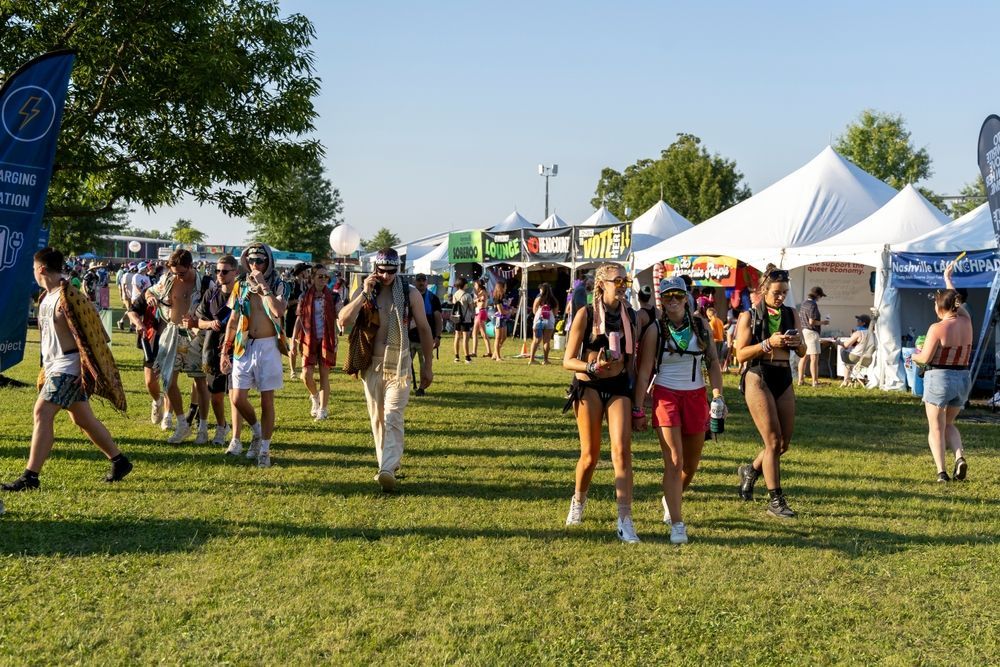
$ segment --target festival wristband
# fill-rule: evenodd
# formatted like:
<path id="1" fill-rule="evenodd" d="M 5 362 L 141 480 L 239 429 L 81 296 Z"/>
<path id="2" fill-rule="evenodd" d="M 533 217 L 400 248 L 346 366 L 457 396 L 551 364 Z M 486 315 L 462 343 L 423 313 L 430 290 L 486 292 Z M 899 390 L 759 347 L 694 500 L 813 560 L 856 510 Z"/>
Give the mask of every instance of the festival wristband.
<path id="1" fill-rule="evenodd" d="M 592 361 L 587 364 L 586 370 L 586 374 L 593 376 L 597 374 L 598 370 L 597 363 Z"/>
<path id="2" fill-rule="evenodd" d="M 772 352 L 772 346 L 770 343 L 769 339 L 766 339 L 760 343 L 762 353 L 766 354 Z"/>
<path id="3" fill-rule="evenodd" d="M 640 408 L 632 408 L 632 418 L 642 418 L 646 416 L 645 411 Z"/>

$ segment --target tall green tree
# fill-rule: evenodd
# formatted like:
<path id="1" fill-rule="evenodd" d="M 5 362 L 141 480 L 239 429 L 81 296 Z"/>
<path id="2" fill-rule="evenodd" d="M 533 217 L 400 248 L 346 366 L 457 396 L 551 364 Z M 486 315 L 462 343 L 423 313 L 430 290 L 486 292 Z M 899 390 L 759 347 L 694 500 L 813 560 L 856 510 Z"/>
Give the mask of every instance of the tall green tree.
<path id="1" fill-rule="evenodd" d="M 366 240 L 362 240 L 361 245 L 366 252 L 374 252 L 384 248 L 394 246 L 401 243 L 399 236 L 392 232 L 387 228 L 384 227 L 379 229 L 371 239 Z"/>
<path id="2" fill-rule="evenodd" d="M 301 166 L 295 167 L 283 178 L 264 184 L 257 194 L 249 217 L 252 226 L 251 237 L 288 252 L 310 252 L 317 261 L 331 256 L 329 237 L 332 230 L 341 220 L 343 206 L 340 193 L 324 175 L 322 166 L 317 158 Z"/>
<path id="3" fill-rule="evenodd" d="M 957 218 L 974 209 L 987 201 L 987 195 L 985 183 L 981 175 L 977 179 L 972 182 L 966 183 L 959 192 L 961 199 L 953 200 L 949 208 L 949 212 L 953 218 Z"/>
<path id="4" fill-rule="evenodd" d="M 834 147 L 839 153 L 866 171 L 897 189 L 901 189 L 908 184 L 915 184 L 932 176 L 931 159 L 926 148 L 917 148 L 912 141 L 904 119 L 900 114 L 892 114 L 866 109 L 845 130 L 836 140 Z"/>
<path id="5" fill-rule="evenodd" d="M 128 225 L 121 229 L 121 234 L 147 238 L 168 240 L 172 240 L 174 238 L 167 232 L 163 232 L 159 230 L 148 230 Z"/>
<path id="6" fill-rule="evenodd" d="M 53 242 L 75 251 L 92 238 L 122 226 L 122 213 L 135 206 L 151 208 L 174 204 L 183 196 L 215 204 L 230 215 L 246 215 L 260 181 L 282 177 L 290 168 L 322 152 L 318 142 L 308 137 L 316 114 L 312 101 L 319 89 L 310 44 L 315 35 L 313 24 L 303 15 L 281 16 L 278 0 L 43 0 L 0 2 L 0 75 L 7 75 L 28 59 L 55 48 L 71 48 L 77 52 L 46 211 L 53 228 Z"/>
<path id="7" fill-rule="evenodd" d="M 181 218 L 175 222 L 170 232 L 170 237 L 179 243 L 187 245 L 195 244 L 203 242 L 205 238 L 205 234 L 195 228 L 191 220 Z"/>
<path id="8" fill-rule="evenodd" d="M 699 138 L 691 134 L 680 133 L 672 144 L 662 151 L 659 159 L 643 158 L 620 173 L 608 167 L 603 169 L 591 203 L 595 208 L 604 203 L 618 218 L 633 217 L 650 208 L 661 198 L 690 221 L 697 223 L 709 218 L 751 195 L 750 189 L 743 181 L 743 175 L 736 167 L 736 163 L 717 154 L 709 154 Z M 631 216 L 626 216 L 625 209 L 630 209 Z"/>

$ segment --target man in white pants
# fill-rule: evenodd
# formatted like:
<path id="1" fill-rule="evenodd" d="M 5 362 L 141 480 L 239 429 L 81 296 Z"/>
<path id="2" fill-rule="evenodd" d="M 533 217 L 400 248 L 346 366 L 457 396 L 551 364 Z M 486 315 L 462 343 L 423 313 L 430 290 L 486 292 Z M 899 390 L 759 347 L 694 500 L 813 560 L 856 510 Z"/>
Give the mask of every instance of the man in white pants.
<path id="1" fill-rule="evenodd" d="M 269 246 L 261 243 L 253 243 L 245 248 L 239 261 L 246 274 L 245 278 L 235 283 L 228 304 L 232 311 L 227 328 L 220 363 L 222 374 L 232 372 L 230 399 L 253 433 L 252 443 L 246 454 L 247 458 L 255 458 L 259 469 L 271 466 L 270 447 L 275 422 L 274 391 L 283 387 L 284 371 L 281 348 L 287 349 L 282 324 L 287 302 L 286 288 L 274 268 L 273 255 Z M 247 396 L 251 388 L 257 388 L 261 395 L 261 422 Z M 226 454 L 238 456 L 242 446 L 234 440 Z M 228 359 L 231 351 L 234 360 Z"/>
<path id="2" fill-rule="evenodd" d="M 375 479 L 384 491 L 395 491 L 397 486 L 396 477 L 404 450 L 404 411 L 409 399 L 411 363 L 407 324 L 412 316 L 418 330 L 425 363 L 421 367 L 421 387 L 431 386 L 434 339 L 424 311 L 423 298 L 416 289 L 411 289 L 398 275 L 400 260 L 395 250 L 386 248 L 379 251 L 374 262 L 375 272 L 366 278 L 361 289 L 340 312 L 339 321 L 342 328 L 353 326 L 363 309 L 369 317 L 377 313 L 379 324 L 375 338 L 371 363 L 361 374 L 374 438 L 379 469 Z"/>

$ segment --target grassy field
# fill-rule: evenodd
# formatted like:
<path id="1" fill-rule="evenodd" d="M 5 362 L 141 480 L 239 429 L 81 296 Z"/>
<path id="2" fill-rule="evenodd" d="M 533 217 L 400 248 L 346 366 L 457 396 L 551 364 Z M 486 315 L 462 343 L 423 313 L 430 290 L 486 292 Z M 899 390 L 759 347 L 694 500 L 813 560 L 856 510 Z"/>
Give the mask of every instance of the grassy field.
<path id="1" fill-rule="evenodd" d="M 691 544 L 671 547 L 659 506 L 660 452 L 652 434 L 635 438 L 635 520 L 642 544 L 625 546 L 615 538 L 612 472 L 606 457 L 595 477 L 583 527 L 564 528 L 579 443 L 572 418 L 560 412 L 569 375 L 556 365 L 526 367 L 523 361 L 452 363 L 444 350 L 430 394 L 410 401 L 402 493 L 383 496 L 371 478 L 377 470 L 360 383 L 336 373 L 330 421 L 311 422 L 305 388 L 290 382 L 280 394 L 271 470 L 227 460 L 218 446 L 167 446 L 164 433 L 150 424 L 134 337 L 116 332 L 114 342 L 131 406 L 126 419 L 97 400 L 95 408 L 136 466 L 123 484 L 104 485 L 105 460 L 61 414 L 53 456 L 43 472 L 41 492 L 3 495 L 8 512 L 0 521 L 0 664 L 238 663 L 593 664 L 985 664 L 999 660 L 1000 442 L 995 425 L 963 424 L 971 481 L 946 485 L 935 484 L 922 407 L 912 396 L 824 387 L 799 391 L 797 434 L 783 464 L 783 486 L 799 519 L 785 523 L 765 516 L 763 500 L 743 504 L 735 497 L 736 467 L 757 451 L 757 437 L 732 379 L 726 378 L 731 409 L 724 441 L 707 444 L 701 471 L 684 499 Z M 6 482 L 23 470 L 30 438 L 34 389 L 0 389 L 0 474 Z M 32 383 L 36 372 L 37 333 L 32 332 L 26 360 L 7 375 Z"/>

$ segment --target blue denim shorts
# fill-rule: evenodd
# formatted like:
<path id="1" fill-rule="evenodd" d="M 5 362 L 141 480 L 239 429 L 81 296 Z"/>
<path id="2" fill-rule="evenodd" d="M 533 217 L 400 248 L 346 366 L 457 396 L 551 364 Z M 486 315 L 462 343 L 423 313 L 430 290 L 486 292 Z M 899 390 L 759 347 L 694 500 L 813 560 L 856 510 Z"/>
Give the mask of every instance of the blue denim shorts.
<path id="1" fill-rule="evenodd" d="M 923 402 L 940 407 L 964 407 L 971 390 L 971 375 L 969 370 L 945 369 L 937 369 L 931 368 L 924 373 L 923 396 Z"/>
<path id="2" fill-rule="evenodd" d="M 87 400 L 87 395 L 84 389 L 83 384 L 78 376 L 57 373 L 47 376 L 41 391 L 41 399 L 57 405 L 64 409 L 68 409 L 75 402 Z"/>

